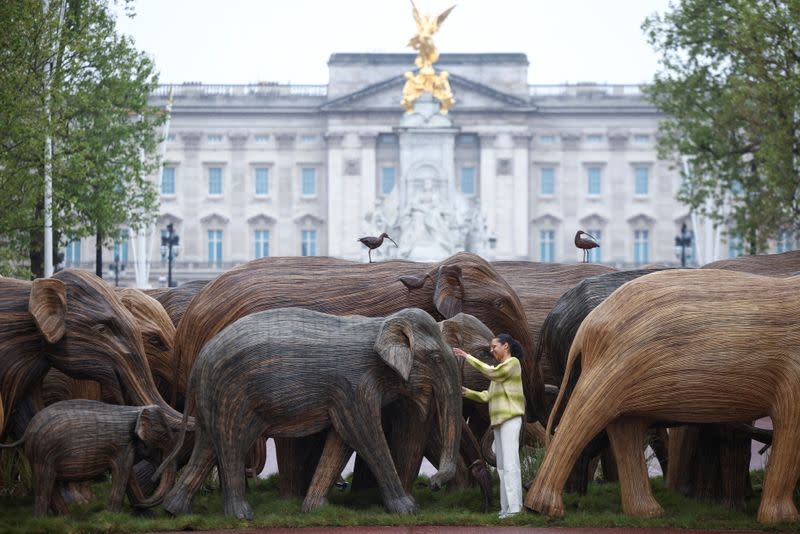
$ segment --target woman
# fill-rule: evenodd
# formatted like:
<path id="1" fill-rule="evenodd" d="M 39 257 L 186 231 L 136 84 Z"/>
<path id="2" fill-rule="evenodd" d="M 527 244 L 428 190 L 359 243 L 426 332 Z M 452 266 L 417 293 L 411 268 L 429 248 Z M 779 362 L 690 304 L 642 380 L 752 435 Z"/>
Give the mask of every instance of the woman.
<path id="1" fill-rule="evenodd" d="M 522 497 L 520 465 L 518 452 L 519 438 L 525 406 L 519 359 L 522 355 L 522 348 L 519 342 L 507 334 L 501 334 L 491 340 L 491 351 L 493 356 L 499 363 L 495 366 L 488 365 L 458 348 L 452 349 L 455 355 L 464 359 L 492 382 L 487 391 L 478 392 L 462 387 L 463 396 L 472 400 L 489 404 L 490 419 L 494 434 L 495 451 L 500 482 L 500 492 L 501 510 L 498 517 L 505 518 L 522 512 Z"/>

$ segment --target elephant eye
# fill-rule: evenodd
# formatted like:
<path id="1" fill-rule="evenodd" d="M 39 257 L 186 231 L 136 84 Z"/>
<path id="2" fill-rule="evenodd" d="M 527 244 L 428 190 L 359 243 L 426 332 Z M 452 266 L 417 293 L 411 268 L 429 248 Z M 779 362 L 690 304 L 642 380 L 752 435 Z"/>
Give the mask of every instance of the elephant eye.
<path id="1" fill-rule="evenodd" d="M 503 299 L 501 298 L 496 298 L 494 302 L 494 306 L 497 308 L 502 308 L 503 304 Z"/>
<path id="2" fill-rule="evenodd" d="M 437 352 L 434 352 L 430 354 L 430 359 L 434 362 L 439 362 L 442 360 L 442 356 L 441 353 Z"/>
<path id="3" fill-rule="evenodd" d="M 102 323 L 97 323 L 99 324 L 94 325 L 93 329 L 99 334 L 103 335 L 107 333 L 109 329 L 106 325 Z"/>
<path id="4" fill-rule="evenodd" d="M 159 336 L 154 334 L 149 337 L 148 340 L 149 343 L 160 350 L 164 350 L 167 348 L 166 347 L 162 340 Z"/>

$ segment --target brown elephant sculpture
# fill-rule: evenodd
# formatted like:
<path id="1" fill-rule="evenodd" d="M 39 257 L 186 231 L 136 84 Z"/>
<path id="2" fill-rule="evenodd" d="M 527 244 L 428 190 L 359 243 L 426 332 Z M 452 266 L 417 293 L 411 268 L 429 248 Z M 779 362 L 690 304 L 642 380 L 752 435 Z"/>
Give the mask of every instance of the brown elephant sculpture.
<path id="1" fill-rule="evenodd" d="M 224 273 L 207 285 L 191 302 L 177 328 L 175 353 L 182 370 L 180 380 L 185 380 L 198 353 L 213 336 L 234 321 L 251 313 L 280 307 L 297 306 L 337 315 L 362 315 L 370 317 L 383 317 L 410 306 L 423 309 L 439 320 L 450 318 L 461 312 L 475 316 L 493 332 L 507 332 L 519 340 L 526 352 L 532 354 L 533 348 L 524 310 L 512 288 L 485 260 L 473 254 L 459 253 L 437 264 L 423 264 L 404 261 L 395 261 L 366 264 L 326 258 L 269 258 L 253 261 Z M 284 494 L 303 495 L 310 481 L 320 448 L 301 446 L 293 439 L 291 446 L 276 438 L 281 485 Z M 526 398 L 543 398 L 544 385 L 537 368 L 524 361 L 522 366 Z M 419 463 L 416 459 L 395 460 L 404 485 L 409 489 L 418 473 Z M 413 429 L 422 444 L 426 440 L 421 428 Z"/>
<path id="2" fill-rule="evenodd" d="M 147 458 L 157 464 L 173 445 L 172 433 L 161 407 L 154 405 L 141 407 L 121 406 L 86 400 L 70 400 L 56 403 L 37 413 L 30 422 L 22 438 L 13 444 L 0 445 L 4 448 L 22 445 L 32 469 L 35 498 L 34 511 L 35 516 L 45 516 L 51 507 L 58 513 L 67 513 L 67 507 L 57 488 L 58 483 L 90 481 L 110 471 L 113 479 L 108 503 L 111 511 L 119 511 L 128 485 L 135 459 Z M 139 506 L 153 506 L 159 503 L 174 481 L 174 466 L 165 471 L 154 494 Z"/>
<path id="3" fill-rule="evenodd" d="M 381 408 L 399 397 L 407 398 L 413 413 L 406 430 L 422 424 L 437 412 L 442 446 L 438 472 L 430 479 L 434 490 L 454 477 L 461 429 L 461 391 L 458 365 L 436 322 L 428 313 L 412 307 L 383 318 L 331 315 L 299 308 L 284 308 L 253 313 L 232 323 L 206 344 L 193 366 L 187 398 L 187 412 L 196 411 L 197 421 L 192 457 L 164 502 L 164 508 L 175 515 L 189 512 L 192 498 L 215 462 L 218 466 L 226 514 L 248 519 L 254 516 L 244 496 L 244 460 L 248 448 L 259 436 L 300 437 L 328 430 L 323 453 L 301 509 L 307 512 L 325 503 L 325 498 L 354 450 L 364 457 L 377 479 L 386 508 L 391 512 L 412 513 L 417 505 L 402 485 L 381 427 Z M 421 449 L 423 442 L 406 433 L 407 446 Z M 171 457 L 163 465 L 171 465 Z"/>
<path id="4" fill-rule="evenodd" d="M 163 288 L 144 290 L 142 292 L 156 299 L 163 306 L 175 327 L 177 327 L 182 317 L 189 305 L 191 301 L 211 280 L 193 280 L 172 288 Z"/>
<path id="5" fill-rule="evenodd" d="M 800 250 L 795 250 L 782 253 L 741 256 L 734 258 L 720 260 L 704 265 L 702 269 L 722 269 L 776 277 L 791 276 L 800 273 Z"/>
<path id="6" fill-rule="evenodd" d="M 590 263 L 567 264 L 521 261 L 494 261 L 491 265 L 511 286 L 517 295 L 524 309 L 533 346 L 537 347 L 540 329 L 545 319 L 560 297 L 567 291 L 586 278 L 615 271 L 614 267 Z M 544 384 L 558 385 L 560 381 L 554 374 L 550 361 L 545 358 L 535 362 L 528 363 L 529 367 L 540 366 Z M 529 402 L 526 408 L 529 421 L 533 421 L 548 404 L 535 405 Z M 525 352 L 525 358 L 533 360 L 535 352 Z M 538 418 L 542 424 L 546 424 L 547 414 Z"/>
<path id="7" fill-rule="evenodd" d="M 583 369 L 534 483 L 524 500 L 527 507 L 554 517 L 564 514 L 561 492 L 573 463 L 591 438 L 605 427 L 618 465 L 623 511 L 632 516 L 656 516 L 664 513 L 652 495 L 641 445 L 650 421 L 669 421 L 689 423 L 717 423 L 746 421 L 768 416 L 772 418 L 774 431 L 770 461 L 765 476 L 757 520 L 767 523 L 799 521 L 792 495 L 800 474 L 800 369 L 800 277 L 773 278 L 722 270 L 666 270 L 643 276 L 620 287 L 588 315 L 579 328 L 569 353 L 564 382 L 579 357 Z"/>
<path id="8" fill-rule="evenodd" d="M 163 407 L 167 418 L 177 424 L 182 415 L 168 406 L 157 390 L 146 359 L 140 331 L 133 317 L 113 290 L 93 274 L 81 270 L 66 269 L 47 279 L 37 279 L 32 282 L 5 278 L 0 279 L 0 392 L 5 413 L 12 413 L 17 403 L 29 396 L 51 366 L 74 378 L 94 380 L 100 383 L 107 395 L 119 404 L 140 405 L 156 404 Z M 2 427 L 0 438 L 6 433 Z"/>

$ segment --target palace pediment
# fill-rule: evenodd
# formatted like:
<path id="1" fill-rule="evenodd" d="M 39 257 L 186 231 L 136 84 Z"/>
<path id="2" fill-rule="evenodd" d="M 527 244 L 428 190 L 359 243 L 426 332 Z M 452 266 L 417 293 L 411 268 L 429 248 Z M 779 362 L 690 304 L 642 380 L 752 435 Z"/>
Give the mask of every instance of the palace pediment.
<path id="1" fill-rule="evenodd" d="M 456 103 L 451 112 L 489 110 L 493 111 L 512 110 L 517 112 L 534 110 L 534 106 L 527 100 L 450 72 L 449 81 Z M 322 111 L 331 112 L 386 111 L 395 110 L 399 114 L 404 112 L 401 106 L 402 90 L 406 80 L 402 74 L 372 84 L 324 103 L 320 108 Z"/>

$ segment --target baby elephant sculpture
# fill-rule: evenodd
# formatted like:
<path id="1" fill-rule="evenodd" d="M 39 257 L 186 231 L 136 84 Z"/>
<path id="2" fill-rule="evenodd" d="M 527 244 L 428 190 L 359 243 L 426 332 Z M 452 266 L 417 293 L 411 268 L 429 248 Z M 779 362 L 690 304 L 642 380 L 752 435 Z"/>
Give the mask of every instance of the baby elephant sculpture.
<path id="1" fill-rule="evenodd" d="M 580 357 L 582 372 L 524 505 L 551 516 L 563 516 L 562 490 L 573 463 L 591 438 L 606 427 L 618 466 L 623 510 L 633 516 L 659 516 L 663 511 L 651 493 L 642 445 L 649 422 L 655 420 L 695 423 L 737 422 L 771 416 L 774 427 L 773 450 L 764 480 L 758 520 L 765 523 L 798 521 L 798 513 L 791 497 L 800 473 L 800 346 L 800 277 L 780 279 L 722 270 L 674 270 L 649 274 L 621 286 L 587 316 L 578 330 L 568 356 L 567 365 L 555 413 L 573 366 Z"/>
<path id="2" fill-rule="evenodd" d="M 68 400 L 56 403 L 37 413 L 30 422 L 22 438 L 17 442 L 0 447 L 12 447 L 24 444 L 24 452 L 32 468 L 35 495 L 34 512 L 36 516 L 46 516 L 51 505 L 57 513 L 67 513 L 66 504 L 56 486 L 56 482 L 80 482 L 93 480 L 111 470 L 112 484 L 109 499 L 109 509 L 114 512 L 120 509 L 135 459 L 147 458 L 157 464 L 173 443 L 171 432 L 161 408 L 155 405 L 140 407 L 112 405 L 86 400 Z M 174 481 L 174 468 L 166 470 L 153 496 L 136 506 L 147 507 L 158 504 Z"/>
<path id="3" fill-rule="evenodd" d="M 442 442 L 439 470 L 430 480 L 434 489 L 454 476 L 461 429 L 462 406 L 458 365 L 433 318 L 421 309 L 407 308 L 387 317 L 335 316 L 298 308 L 284 308 L 249 314 L 226 327 L 204 347 L 192 369 L 187 392 L 187 411 L 196 413 L 195 442 L 191 459 L 164 501 L 164 508 L 172 514 L 190 513 L 191 499 L 214 464 L 218 466 L 226 514 L 248 519 L 254 515 L 245 498 L 244 462 L 248 448 L 259 435 L 283 438 L 307 436 L 329 428 L 323 452 L 302 507 L 305 512 L 324 504 L 325 498 L 354 450 L 364 458 L 376 478 L 388 511 L 407 514 L 417 510 L 413 498 L 405 492 L 396 470 L 381 424 L 381 407 L 403 396 L 411 400 L 410 404 L 424 422 L 436 410 Z"/>

